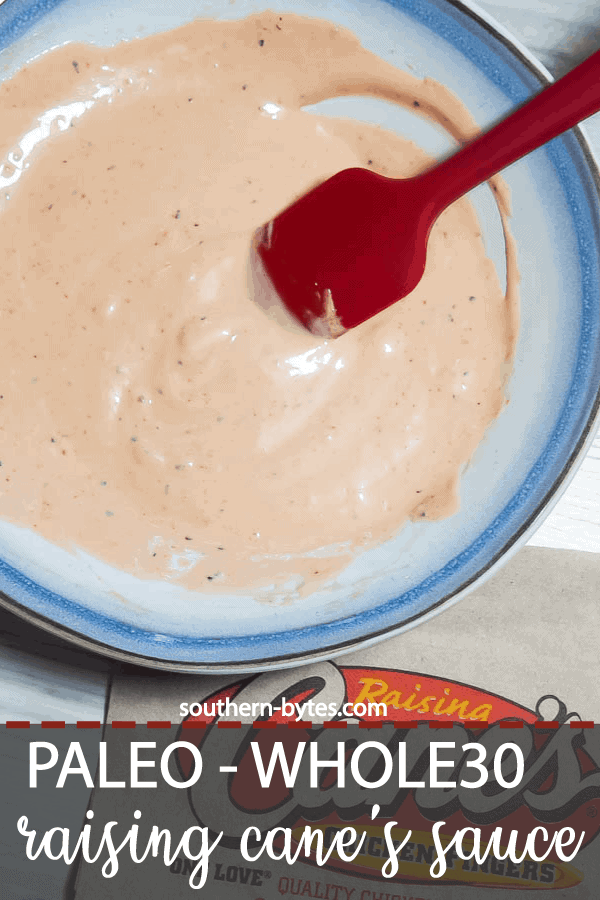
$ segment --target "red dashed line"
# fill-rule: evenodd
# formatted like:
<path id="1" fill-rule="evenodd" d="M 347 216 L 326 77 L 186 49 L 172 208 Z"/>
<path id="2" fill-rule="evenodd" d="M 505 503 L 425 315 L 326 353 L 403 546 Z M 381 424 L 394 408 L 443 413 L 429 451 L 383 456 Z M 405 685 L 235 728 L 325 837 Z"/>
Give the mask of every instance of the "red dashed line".
<path id="1" fill-rule="evenodd" d="M 392 721 L 359 721 L 358 729 L 380 729 L 385 725 L 392 725 L 396 729 L 415 729 L 422 723 L 433 729 L 450 729 L 456 724 L 463 724 L 469 729 L 484 729 L 496 724 L 503 729 L 520 729 L 526 725 L 522 720 L 502 720 L 496 723 L 482 722 L 459 723 L 451 721 L 425 720 L 415 721 Z M 260 720 L 250 723 L 255 730 L 275 729 L 282 724 L 287 725 L 288 729 L 309 729 L 313 727 L 313 723 L 309 721 L 292 721 L 285 723 L 268 720 Z M 532 723 L 534 728 L 542 730 L 557 729 L 561 726 L 560 722 L 553 720 L 547 721 L 539 720 Z M 104 726 L 97 720 L 81 720 L 74 723 L 78 729 L 100 729 Z M 132 720 L 116 720 L 109 723 L 113 729 L 135 729 L 138 723 Z M 13 720 L 4 722 L 7 729 L 29 729 L 33 726 L 30 721 Z M 593 729 L 597 723 L 587 720 L 571 720 L 568 724 L 570 728 Z M 181 729 L 206 729 L 209 722 L 188 720 L 181 723 Z M 217 728 L 241 729 L 243 722 L 234 720 L 217 720 Z M 173 724 L 169 721 L 156 720 L 145 723 L 148 729 L 171 729 Z M 321 727 L 331 729 L 346 729 L 349 723 L 344 720 L 324 721 Z M 41 721 L 41 729 L 63 729 L 67 727 L 65 721 Z"/>

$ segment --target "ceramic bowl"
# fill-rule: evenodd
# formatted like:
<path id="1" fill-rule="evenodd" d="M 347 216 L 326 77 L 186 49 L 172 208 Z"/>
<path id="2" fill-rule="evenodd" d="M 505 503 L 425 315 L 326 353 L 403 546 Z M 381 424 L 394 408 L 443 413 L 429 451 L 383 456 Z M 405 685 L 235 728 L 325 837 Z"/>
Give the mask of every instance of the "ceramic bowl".
<path id="1" fill-rule="evenodd" d="M 326 589 L 287 605 L 261 603 L 249 593 L 218 598 L 194 597 L 177 585 L 139 580 L 81 554 L 71 554 L 16 526 L 0 522 L 0 584 L 2 603 L 20 615 L 87 648 L 141 664 L 178 671 L 237 672 L 294 665 L 376 642 L 426 620 L 480 584 L 530 536 L 562 492 L 589 444 L 597 411 L 600 377 L 600 209 L 596 168 L 582 131 L 572 131 L 512 167 L 504 173 L 513 197 L 512 230 L 517 241 L 521 279 L 521 326 L 509 391 L 510 402 L 491 428 L 462 476 L 460 512 L 443 522 L 406 524 L 392 540 L 360 556 Z M 271 8 L 327 18 L 354 31 L 369 50 L 420 76 L 429 75 L 453 89 L 483 127 L 528 98 L 548 81 L 548 75 L 505 31 L 467 4 L 442 0 L 340 0 L 328 4 L 299 0 L 272 0 Z M 0 42 L 3 78 L 46 49 L 76 39 L 105 44 L 176 26 L 195 17 L 238 18 L 265 8 L 252 0 L 181 0 L 173 7 L 156 0 L 133 0 L 124 6 L 119 0 L 7 0 L 0 8 Z M 386 112 L 361 99 L 346 100 L 343 112 L 401 130 L 433 152 L 444 152 L 444 138 L 425 129 L 414 116 Z M 501 267 L 502 246 L 484 186 L 475 197 L 490 252 Z"/>

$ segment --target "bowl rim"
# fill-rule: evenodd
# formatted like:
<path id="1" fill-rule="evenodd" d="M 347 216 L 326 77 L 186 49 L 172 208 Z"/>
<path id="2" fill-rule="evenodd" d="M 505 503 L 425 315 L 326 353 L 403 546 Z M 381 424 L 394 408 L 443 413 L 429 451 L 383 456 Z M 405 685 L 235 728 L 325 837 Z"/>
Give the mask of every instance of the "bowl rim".
<path id="1" fill-rule="evenodd" d="M 487 562 L 458 586 L 423 611 L 415 613 L 396 626 L 386 626 L 361 637 L 354 637 L 323 648 L 284 653 L 264 659 L 222 663 L 164 659 L 117 647 L 58 622 L 16 600 L 0 589 L 0 607 L 61 640 L 115 661 L 165 671 L 192 674 L 248 674 L 277 669 L 284 669 L 326 660 L 372 646 L 384 640 L 393 638 L 426 622 L 457 603 L 494 574 L 515 555 L 554 507 L 570 483 L 594 439 L 600 418 L 600 385 L 598 385 L 588 417 L 576 443 L 551 486 L 524 521 Z M 495 39 L 533 75 L 542 87 L 555 80 L 548 69 L 506 28 L 476 3 L 469 0 L 445 0 L 446 4 L 474 21 Z M 596 161 L 584 126 L 578 125 L 570 131 L 577 141 L 598 197 L 600 197 L 600 162 Z M 61 5 L 62 0 L 47 0 L 42 15 Z M 15 39 L 20 38 L 22 33 L 15 33 Z"/>

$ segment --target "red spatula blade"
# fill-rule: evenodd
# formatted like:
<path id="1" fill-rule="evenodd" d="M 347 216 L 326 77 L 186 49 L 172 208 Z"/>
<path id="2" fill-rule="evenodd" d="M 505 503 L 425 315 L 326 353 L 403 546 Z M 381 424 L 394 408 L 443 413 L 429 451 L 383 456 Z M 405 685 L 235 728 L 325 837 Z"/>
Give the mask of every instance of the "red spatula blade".
<path id="1" fill-rule="evenodd" d="M 363 322 L 414 290 L 424 272 L 428 234 L 435 219 L 450 203 L 507 166 L 600 109 L 600 50 L 561 79 L 545 89 L 501 122 L 425 174 L 406 180 L 392 180 L 361 168 L 343 170 L 286 209 L 264 229 L 258 249 L 266 269 L 284 304 L 307 328 L 317 334 L 334 337 Z"/>
<path id="2" fill-rule="evenodd" d="M 427 238 L 432 218 L 424 211 L 417 178 L 403 181 L 389 179 L 365 169 L 355 168 L 340 172 L 305 195 L 266 226 L 261 236 L 258 251 L 275 288 L 291 312 L 313 333 L 332 338 L 357 325 L 404 297 L 417 285 L 424 271 Z"/>

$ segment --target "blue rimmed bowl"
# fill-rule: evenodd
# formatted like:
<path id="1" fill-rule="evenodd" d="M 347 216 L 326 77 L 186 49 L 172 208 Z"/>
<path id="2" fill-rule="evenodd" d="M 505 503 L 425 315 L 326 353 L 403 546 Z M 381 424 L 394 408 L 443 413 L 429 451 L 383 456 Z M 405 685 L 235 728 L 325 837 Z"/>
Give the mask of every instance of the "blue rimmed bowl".
<path id="1" fill-rule="evenodd" d="M 21 616 L 84 647 L 128 661 L 175 671 L 238 672 L 297 664 L 370 644 L 422 622 L 470 592 L 524 543 L 559 498 L 595 433 L 600 375 L 600 209 L 597 170 L 584 134 L 576 129 L 507 170 L 505 176 L 513 197 L 512 230 L 517 242 L 521 277 L 521 328 L 509 390 L 510 402 L 490 430 L 461 478 L 461 511 L 443 522 L 405 525 L 393 539 L 356 559 L 332 585 L 294 604 L 264 604 L 250 594 L 202 599 L 172 584 L 143 581 L 77 554 L 54 547 L 29 531 L 0 522 L 0 602 Z M 369 50 L 420 76 L 429 75 L 454 90 L 483 127 L 529 97 L 548 81 L 548 74 L 509 35 L 468 4 L 442 0 L 340 0 L 335 4 L 277 0 L 270 8 L 327 18 L 354 31 Z M 0 6 L 0 43 L 4 78 L 47 49 L 68 41 L 88 40 L 102 44 L 170 28 L 196 17 L 238 18 L 265 7 L 252 1 L 181 0 L 174 9 L 150 0 L 134 0 L 124 9 L 116 0 L 8 0 Z M 491 221 L 486 226 L 492 255 L 495 240 Z"/>

